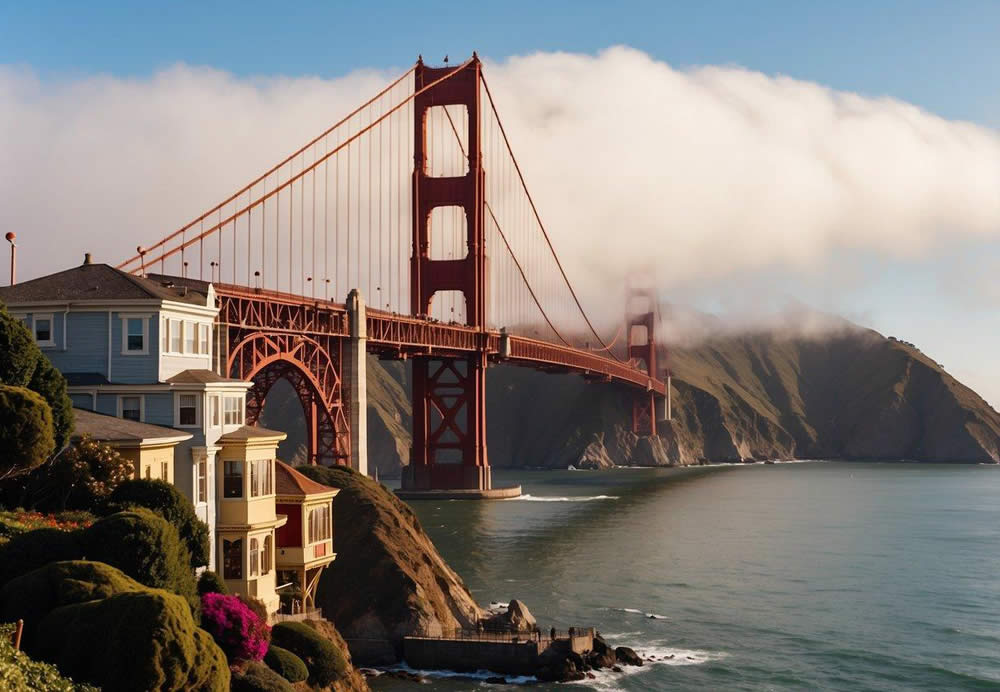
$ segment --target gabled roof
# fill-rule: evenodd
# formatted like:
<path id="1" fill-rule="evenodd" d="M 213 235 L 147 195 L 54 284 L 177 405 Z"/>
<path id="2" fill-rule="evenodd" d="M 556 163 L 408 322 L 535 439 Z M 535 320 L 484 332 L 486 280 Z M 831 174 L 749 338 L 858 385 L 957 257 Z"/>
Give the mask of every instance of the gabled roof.
<path id="1" fill-rule="evenodd" d="M 172 384 L 202 384 L 225 383 L 244 383 L 244 381 L 221 376 L 210 370 L 204 369 L 190 369 L 179 372 L 165 381 Z"/>
<path id="2" fill-rule="evenodd" d="M 229 442 L 246 441 L 261 438 L 268 438 L 285 439 L 288 435 L 284 432 L 271 430 L 258 426 L 249 426 L 245 425 L 235 430 L 227 433 L 218 438 L 219 443 Z"/>
<path id="3" fill-rule="evenodd" d="M 78 439 L 87 434 L 98 441 L 110 443 L 158 443 L 181 442 L 192 438 L 192 434 L 175 429 L 128 420 L 83 409 L 73 408 L 74 424 L 73 439 Z"/>
<path id="4" fill-rule="evenodd" d="M 276 459 L 275 474 L 275 487 L 277 496 L 286 496 L 307 498 L 312 495 L 339 493 L 339 489 L 333 488 L 314 481 L 296 470 L 291 466 Z"/>
<path id="5" fill-rule="evenodd" d="M 168 280 L 155 280 L 126 273 L 106 264 L 84 264 L 61 272 L 0 288 L 0 300 L 9 305 L 27 303 L 55 301 L 64 301 L 68 302 L 149 299 L 166 300 L 205 306 L 207 302 L 207 294 L 185 286 L 179 286 Z"/>

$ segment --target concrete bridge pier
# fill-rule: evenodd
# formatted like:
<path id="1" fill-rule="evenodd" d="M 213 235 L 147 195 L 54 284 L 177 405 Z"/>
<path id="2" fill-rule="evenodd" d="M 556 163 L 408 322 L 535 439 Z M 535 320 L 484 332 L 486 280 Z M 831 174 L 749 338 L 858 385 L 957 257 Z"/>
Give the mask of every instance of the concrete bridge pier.
<path id="1" fill-rule="evenodd" d="M 349 321 L 349 339 L 345 350 L 344 377 L 344 385 L 347 391 L 351 445 L 351 466 L 362 474 L 368 475 L 367 424 L 367 334 L 366 305 L 359 289 L 353 289 L 349 292 L 346 302 Z"/>

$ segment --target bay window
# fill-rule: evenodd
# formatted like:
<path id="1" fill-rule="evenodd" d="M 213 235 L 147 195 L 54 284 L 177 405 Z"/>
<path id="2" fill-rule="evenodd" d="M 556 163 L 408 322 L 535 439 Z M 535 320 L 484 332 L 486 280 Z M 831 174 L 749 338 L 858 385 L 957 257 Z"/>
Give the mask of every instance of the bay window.
<path id="1" fill-rule="evenodd" d="M 224 498 L 239 498 L 243 497 L 243 461 L 224 461 Z"/>
<path id="2" fill-rule="evenodd" d="M 223 539 L 223 575 L 224 579 L 242 579 L 242 569 L 243 547 L 242 539 L 228 540 L 230 539 Z"/>

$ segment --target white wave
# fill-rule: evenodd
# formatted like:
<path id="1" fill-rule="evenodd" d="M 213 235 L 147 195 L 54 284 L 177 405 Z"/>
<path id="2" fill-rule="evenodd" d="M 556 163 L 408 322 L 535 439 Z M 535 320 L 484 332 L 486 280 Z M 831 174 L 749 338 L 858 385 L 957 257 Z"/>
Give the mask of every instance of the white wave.
<path id="1" fill-rule="evenodd" d="M 589 496 L 534 496 L 530 494 L 524 494 L 517 497 L 511 498 L 506 498 L 506 501 L 521 501 L 544 502 L 581 502 L 601 500 L 615 500 L 620 499 L 620 496 L 603 495 Z"/>
<path id="2" fill-rule="evenodd" d="M 633 614 L 639 614 L 648 619 L 653 619 L 657 620 L 662 619 L 670 619 L 668 616 L 646 612 L 642 610 L 633 608 L 608 608 L 608 610 Z"/>
<path id="3" fill-rule="evenodd" d="M 508 684 L 520 685 L 538 682 L 534 676 L 513 676 L 486 670 L 479 670 L 471 672 L 463 672 L 448 670 L 433 670 L 415 669 L 404 663 L 400 663 L 387 667 L 373 668 L 379 675 L 389 672 L 404 672 L 419 675 L 423 677 L 440 679 L 455 678 L 485 680 L 489 678 L 503 677 Z"/>
<path id="4" fill-rule="evenodd" d="M 728 656 L 726 652 L 716 652 L 669 647 L 662 644 L 653 643 L 649 645 L 634 647 L 635 652 L 649 665 L 667 665 L 676 666 L 704 664 L 711 661 L 720 660 Z"/>

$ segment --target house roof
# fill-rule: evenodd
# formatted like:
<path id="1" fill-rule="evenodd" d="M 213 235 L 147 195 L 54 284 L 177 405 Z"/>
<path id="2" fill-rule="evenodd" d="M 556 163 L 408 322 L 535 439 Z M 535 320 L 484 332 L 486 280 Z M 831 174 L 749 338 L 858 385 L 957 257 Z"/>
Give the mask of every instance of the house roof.
<path id="1" fill-rule="evenodd" d="M 287 436 L 286 432 L 276 431 L 257 426 L 249 426 L 245 425 L 235 430 L 227 433 L 218 438 L 218 442 L 225 442 L 246 441 L 261 438 L 270 438 L 285 439 Z"/>
<path id="2" fill-rule="evenodd" d="M 170 428 L 128 420 L 83 409 L 74 408 L 74 431 L 72 437 L 77 440 L 84 435 L 88 435 L 99 441 L 113 443 L 158 443 L 179 442 L 193 438 L 191 434 Z"/>
<path id="3" fill-rule="evenodd" d="M 54 301 L 67 301 L 72 302 L 87 301 L 145 299 L 159 299 L 205 306 L 207 302 L 207 294 L 184 286 L 177 285 L 165 278 L 158 280 L 136 276 L 119 270 L 107 264 L 84 264 L 54 274 L 0 288 L 0 299 L 8 305 L 26 303 Z"/>
<path id="4" fill-rule="evenodd" d="M 313 495 L 332 493 L 336 494 L 340 490 L 316 482 L 296 470 L 291 466 L 276 459 L 275 474 L 275 484 L 276 494 L 280 496 L 291 496 L 304 498 Z"/>
<path id="5" fill-rule="evenodd" d="M 224 383 L 244 383 L 244 381 L 221 376 L 210 370 L 204 369 L 189 369 L 180 372 L 165 381 L 172 384 L 201 384 Z"/>
<path id="6" fill-rule="evenodd" d="M 89 386 L 110 384 L 109 380 L 101 373 L 91 373 L 63 373 L 68 386 Z"/>

